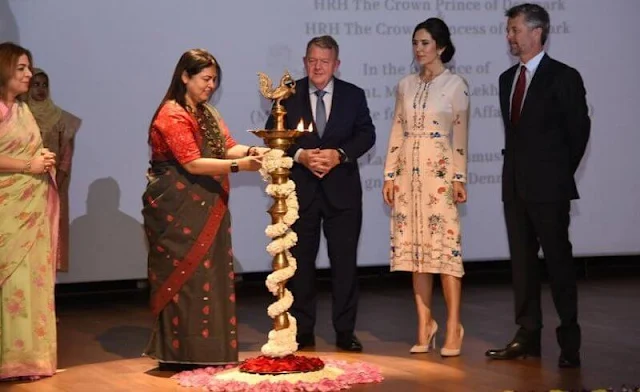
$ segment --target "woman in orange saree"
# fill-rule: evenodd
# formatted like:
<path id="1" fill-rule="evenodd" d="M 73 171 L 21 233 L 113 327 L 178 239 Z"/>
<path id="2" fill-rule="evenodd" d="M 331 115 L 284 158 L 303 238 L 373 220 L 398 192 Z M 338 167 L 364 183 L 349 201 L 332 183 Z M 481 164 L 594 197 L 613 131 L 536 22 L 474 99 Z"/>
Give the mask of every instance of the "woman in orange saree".
<path id="1" fill-rule="evenodd" d="M 32 379 L 53 375 L 56 370 L 56 329 L 54 305 L 55 252 L 59 206 L 55 186 L 55 155 L 43 147 L 38 126 L 26 103 L 17 98 L 28 91 L 31 74 L 31 55 L 26 49 L 11 43 L 2 43 L 0 47 L 0 380 L 21 378 Z"/>

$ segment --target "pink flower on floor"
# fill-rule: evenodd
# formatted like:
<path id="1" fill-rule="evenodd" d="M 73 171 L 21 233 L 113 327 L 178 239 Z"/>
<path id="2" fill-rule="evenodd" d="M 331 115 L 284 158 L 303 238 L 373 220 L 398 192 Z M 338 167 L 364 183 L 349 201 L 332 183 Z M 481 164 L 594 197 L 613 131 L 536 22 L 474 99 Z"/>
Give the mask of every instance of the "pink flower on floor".
<path id="1" fill-rule="evenodd" d="M 246 391 L 275 392 L 312 391 L 327 392 L 348 389 L 357 384 L 378 383 L 383 381 L 383 377 L 378 368 L 363 362 L 355 362 L 351 363 L 344 361 L 324 360 L 326 365 L 341 369 L 344 373 L 334 379 L 325 378 L 317 382 L 309 382 L 301 381 L 294 383 L 279 381 L 271 376 L 265 376 L 265 381 L 250 385 L 244 382 L 233 380 L 216 379 L 215 374 L 233 368 L 233 366 L 217 367 L 211 367 L 178 373 L 172 377 L 183 387 L 199 387 L 211 392 L 233 392 Z"/>

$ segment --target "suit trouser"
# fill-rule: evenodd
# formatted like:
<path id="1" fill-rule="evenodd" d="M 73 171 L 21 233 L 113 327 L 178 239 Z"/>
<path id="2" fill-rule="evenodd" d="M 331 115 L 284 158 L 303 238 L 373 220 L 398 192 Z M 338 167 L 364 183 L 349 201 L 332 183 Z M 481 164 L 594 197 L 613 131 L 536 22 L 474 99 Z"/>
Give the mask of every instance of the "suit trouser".
<path id="1" fill-rule="evenodd" d="M 298 334 L 313 334 L 316 320 L 317 292 L 316 287 L 316 259 L 320 242 L 321 228 L 325 235 L 330 263 L 332 288 L 332 319 L 334 328 L 337 334 L 352 334 L 355 328 L 358 298 L 357 263 L 357 250 L 362 221 L 362 208 L 361 204 L 349 209 L 337 209 L 331 206 L 323 192 L 319 189 L 315 194 L 312 202 L 303 210 L 299 211 L 299 219 L 293 224 L 293 230 L 298 234 L 298 244 L 290 250 L 298 262 L 297 270 L 288 285 L 294 297 L 291 313 L 298 321 Z"/>
<path id="2" fill-rule="evenodd" d="M 515 299 L 515 321 L 520 327 L 519 336 L 525 337 L 539 338 L 542 327 L 540 263 L 538 257 L 538 249 L 542 247 L 547 267 L 553 301 L 561 322 L 560 326 L 556 329 L 557 339 L 562 350 L 568 352 L 578 352 L 580 347 L 581 335 L 577 319 L 578 309 L 576 274 L 572 254 L 572 245 L 569 238 L 570 210 L 570 201 L 551 202 L 545 203 L 527 202 L 517 196 L 514 200 L 504 202 L 504 208 L 511 259 L 513 286 Z"/>

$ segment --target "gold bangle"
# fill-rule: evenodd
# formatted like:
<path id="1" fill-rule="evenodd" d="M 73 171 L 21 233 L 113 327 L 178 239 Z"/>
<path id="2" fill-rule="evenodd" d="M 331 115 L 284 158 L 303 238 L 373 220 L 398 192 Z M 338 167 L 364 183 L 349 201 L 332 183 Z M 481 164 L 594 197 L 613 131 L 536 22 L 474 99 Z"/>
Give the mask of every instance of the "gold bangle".
<path id="1" fill-rule="evenodd" d="M 32 160 L 27 160 L 27 161 L 22 171 L 24 173 L 30 173 L 32 165 Z"/>

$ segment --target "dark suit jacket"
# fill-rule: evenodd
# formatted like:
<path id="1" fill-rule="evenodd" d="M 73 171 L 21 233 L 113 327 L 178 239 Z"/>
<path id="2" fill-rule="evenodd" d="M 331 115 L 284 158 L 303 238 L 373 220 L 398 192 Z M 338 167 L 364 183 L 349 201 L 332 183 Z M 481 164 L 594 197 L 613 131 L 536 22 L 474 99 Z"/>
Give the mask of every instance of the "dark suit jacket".
<path id="1" fill-rule="evenodd" d="M 296 143 L 287 152 L 292 158 L 299 149 L 335 149 L 342 148 L 350 161 L 338 165 L 321 179 L 317 177 L 302 164 L 295 163 L 291 172 L 291 178 L 295 182 L 300 208 L 303 209 L 311 203 L 315 193 L 321 188 L 331 205 L 339 209 L 358 207 L 362 205 L 362 190 L 357 159 L 368 151 L 375 143 L 376 135 L 363 89 L 334 77 L 334 85 L 331 110 L 321 139 L 316 131 L 306 134 L 298 138 Z M 311 122 L 315 130 L 309 95 L 309 81 L 307 77 L 296 81 L 296 93 L 281 103 L 286 108 L 285 128 L 294 130 L 302 118 L 306 129 Z M 273 128 L 274 120 L 271 116 L 267 121 L 266 129 Z"/>
<path id="2" fill-rule="evenodd" d="M 591 126 L 586 99 L 586 94 L 582 79 L 578 71 L 562 63 L 552 59 L 546 53 L 540 63 L 528 88 L 518 124 L 513 127 L 510 122 L 510 97 L 513 83 L 519 64 L 512 67 L 499 76 L 500 104 L 505 130 L 505 143 L 502 182 L 502 201 L 510 201 L 517 195 L 529 202 L 550 202 L 570 200 L 579 198 L 574 176 L 586 149 Z"/>

